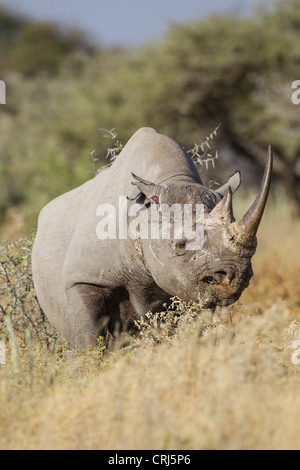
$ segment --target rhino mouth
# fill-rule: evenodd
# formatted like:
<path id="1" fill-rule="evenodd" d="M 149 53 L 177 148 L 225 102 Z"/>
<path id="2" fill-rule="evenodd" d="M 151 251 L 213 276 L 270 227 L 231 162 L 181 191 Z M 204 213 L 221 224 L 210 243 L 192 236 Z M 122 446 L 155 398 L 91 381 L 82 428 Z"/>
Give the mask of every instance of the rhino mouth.
<path id="1" fill-rule="evenodd" d="M 207 293 L 209 292 L 205 292 L 204 295 L 200 295 L 201 303 L 201 307 L 205 309 L 209 309 L 214 310 L 217 306 L 226 307 L 231 305 L 237 301 L 240 297 L 242 292 L 236 294 L 229 297 L 222 297 L 217 294 L 218 293 L 213 292 Z"/>

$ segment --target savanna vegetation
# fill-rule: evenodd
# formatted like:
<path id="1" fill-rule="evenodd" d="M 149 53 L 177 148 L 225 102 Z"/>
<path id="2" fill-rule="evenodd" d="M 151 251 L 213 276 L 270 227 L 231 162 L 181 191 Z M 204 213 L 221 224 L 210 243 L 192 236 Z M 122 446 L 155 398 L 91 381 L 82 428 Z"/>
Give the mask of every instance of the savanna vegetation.
<path id="1" fill-rule="evenodd" d="M 299 78 L 300 7 L 298 0 L 279 1 L 271 10 L 261 9 L 245 19 L 235 15 L 213 16 L 202 22 L 171 26 L 162 41 L 135 49 L 110 49 L 90 44 L 82 33 L 62 30 L 58 25 L 37 23 L 2 8 L 0 12 L 0 77 L 7 85 L 7 104 L 0 107 L 0 340 L 5 343 L 6 361 L 0 347 L 0 449 L 299 449 L 299 400 L 300 358 L 295 342 L 300 339 L 300 259 L 298 251 L 300 240 L 300 160 L 299 107 L 291 102 L 291 83 Z M 145 125 L 154 127 L 188 148 L 205 141 L 201 170 L 204 181 L 222 183 L 237 168 L 241 168 L 247 193 L 240 189 L 234 198 L 236 218 L 249 206 L 260 179 L 268 145 L 272 143 L 275 159 L 273 188 L 258 235 L 259 245 L 253 261 L 254 277 L 239 301 L 230 308 L 218 309 L 214 315 L 176 299 L 169 311 L 148 318 L 136 325 L 136 333 L 124 332 L 119 350 L 107 351 L 105 338 L 100 337 L 97 346 L 86 351 L 76 350 L 62 340 L 40 310 L 32 284 L 30 255 L 39 210 L 52 198 L 92 177 L 97 169 L 107 163 L 106 156 L 118 151 L 136 129 Z M 107 131 L 114 128 L 119 140 L 106 139 Z M 206 140 L 217 127 L 217 134 Z"/>
<path id="2" fill-rule="evenodd" d="M 30 239 L 24 241 L 22 246 L 9 245 L 1 249 L 1 284 L 7 292 L 1 290 L 0 302 L 1 308 L 0 336 L 6 345 L 6 365 L 0 365 L 0 448 L 9 449 L 229 449 L 299 449 L 299 411 L 300 353 L 294 342 L 300 339 L 299 289 L 300 257 L 290 255 L 297 252 L 300 239 L 300 223 L 293 220 L 288 202 L 269 208 L 259 232 L 259 248 L 254 260 L 254 278 L 238 303 L 230 308 L 217 310 L 213 317 L 207 310 L 200 314 L 197 305 L 186 305 L 176 298 L 169 312 L 152 316 L 139 324 L 135 335 L 127 333 L 122 334 L 122 347 L 115 351 L 107 351 L 104 338 L 100 338 L 97 346 L 85 351 L 73 349 L 59 338 L 42 314 L 36 302 L 30 278 Z M 239 214 L 245 208 L 244 204 L 236 209 Z"/>
<path id="3" fill-rule="evenodd" d="M 215 15 L 200 23 L 171 26 L 162 41 L 135 49 L 112 49 L 89 46 L 83 37 L 73 32 L 63 31 L 57 26 L 37 23 L 15 16 L 3 9 L 0 13 L 1 46 L 0 53 L 0 78 L 7 83 L 7 104 L 1 107 L 0 150 L 1 162 L 0 185 L 0 214 L 2 223 L 8 220 L 1 233 L 10 233 L 13 225 L 23 231 L 35 225 L 38 211 L 49 199 L 92 177 L 90 151 L 102 162 L 105 158 L 107 142 L 99 128 L 116 129 L 121 141 L 126 142 L 135 130 L 144 125 L 151 126 L 168 135 L 187 147 L 200 142 L 220 124 L 218 148 L 223 157 L 215 171 L 209 173 L 209 178 L 225 179 L 235 166 L 244 170 L 244 182 L 256 184 L 263 167 L 267 146 L 271 143 L 276 154 L 275 180 L 283 184 L 290 197 L 299 207 L 299 159 L 300 145 L 298 128 L 299 108 L 291 102 L 292 82 L 298 79 L 300 56 L 299 50 L 300 12 L 298 1 L 279 1 L 271 10 L 261 10 L 246 18 L 232 15 L 222 16 Z M 35 50 L 41 46 L 42 54 Z"/>

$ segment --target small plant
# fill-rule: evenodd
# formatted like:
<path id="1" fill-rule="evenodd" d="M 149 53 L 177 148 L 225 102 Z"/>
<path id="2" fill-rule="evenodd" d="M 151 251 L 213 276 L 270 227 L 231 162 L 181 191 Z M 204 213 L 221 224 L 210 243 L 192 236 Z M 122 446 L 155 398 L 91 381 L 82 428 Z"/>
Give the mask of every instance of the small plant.
<path id="1" fill-rule="evenodd" d="M 217 150 L 213 152 L 212 149 L 212 144 L 214 139 L 217 135 L 218 131 L 221 126 L 221 122 L 215 129 L 212 133 L 207 136 L 205 141 L 200 144 L 195 143 L 193 148 L 187 151 L 187 152 L 195 163 L 199 163 L 202 167 L 204 163 L 207 170 L 210 162 L 215 169 L 215 160 L 219 159 L 219 154 Z"/>
<path id="2" fill-rule="evenodd" d="M 135 321 L 135 326 L 138 332 L 139 340 L 142 340 L 144 345 L 152 346 L 156 344 L 165 343 L 172 343 L 179 338 L 184 336 L 187 330 L 191 332 L 195 331 L 200 338 L 210 334 L 214 334 L 216 340 L 226 327 L 222 323 L 219 318 L 214 316 L 210 310 L 201 310 L 201 301 L 193 302 L 186 302 L 177 297 L 173 297 L 170 307 L 164 311 L 153 314 L 150 312 L 146 314 L 145 318 Z"/>
<path id="3" fill-rule="evenodd" d="M 96 150 L 93 150 L 90 154 L 92 158 L 92 163 L 95 174 L 97 174 L 103 169 L 108 167 L 112 164 L 123 149 L 124 147 L 123 143 L 117 138 L 117 134 L 115 128 L 113 128 L 110 130 L 100 128 L 97 130 L 105 131 L 104 138 L 110 138 L 114 144 L 114 147 L 110 148 L 107 149 L 106 158 L 108 161 L 107 165 L 104 166 L 98 169 L 96 167 L 96 163 L 100 160 L 99 158 L 95 156 Z"/>

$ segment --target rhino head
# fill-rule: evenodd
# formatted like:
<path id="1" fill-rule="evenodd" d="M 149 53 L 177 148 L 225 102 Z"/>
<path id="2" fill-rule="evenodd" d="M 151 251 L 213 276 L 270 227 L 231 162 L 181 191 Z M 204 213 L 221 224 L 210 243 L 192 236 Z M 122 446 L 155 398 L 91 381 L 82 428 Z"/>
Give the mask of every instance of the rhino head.
<path id="1" fill-rule="evenodd" d="M 145 266 L 157 285 L 171 296 L 177 296 L 187 301 L 200 300 L 202 308 L 213 309 L 216 305 L 227 306 L 238 300 L 253 275 L 251 259 L 256 250 L 257 244 L 256 234 L 263 215 L 268 196 L 271 179 L 273 158 L 270 146 L 263 178 L 259 192 L 253 204 L 239 221 L 235 220 L 232 207 L 232 195 L 241 182 L 238 172 L 225 185 L 216 192 L 209 189 L 197 183 L 169 181 L 164 184 L 156 184 L 133 175 L 134 179 L 133 183 L 137 186 L 140 193 L 142 202 L 148 211 L 151 204 L 159 208 L 165 205 L 179 204 L 182 208 L 186 205 L 202 205 L 204 209 L 201 225 L 201 246 L 187 237 L 175 237 L 175 231 L 169 239 L 157 239 L 150 238 L 142 241 L 143 245 L 142 250 Z M 193 208 L 193 227 L 197 214 Z M 175 222 L 173 219 L 173 230 Z"/>

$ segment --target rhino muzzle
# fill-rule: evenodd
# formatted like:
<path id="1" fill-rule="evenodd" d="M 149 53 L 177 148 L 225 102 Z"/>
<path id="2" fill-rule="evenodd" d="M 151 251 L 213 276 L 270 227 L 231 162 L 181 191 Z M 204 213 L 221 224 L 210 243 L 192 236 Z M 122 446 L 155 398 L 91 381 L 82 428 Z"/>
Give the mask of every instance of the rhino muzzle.
<path id="1" fill-rule="evenodd" d="M 226 306 L 231 304 L 238 300 L 244 289 L 248 286 L 253 274 L 250 258 L 236 265 L 223 265 L 217 266 L 213 269 L 206 270 L 202 275 L 198 277 L 198 285 L 200 293 L 200 298 L 204 298 L 204 302 L 209 309 L 217 305 Z"/>

